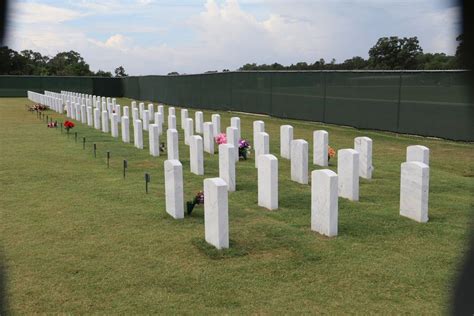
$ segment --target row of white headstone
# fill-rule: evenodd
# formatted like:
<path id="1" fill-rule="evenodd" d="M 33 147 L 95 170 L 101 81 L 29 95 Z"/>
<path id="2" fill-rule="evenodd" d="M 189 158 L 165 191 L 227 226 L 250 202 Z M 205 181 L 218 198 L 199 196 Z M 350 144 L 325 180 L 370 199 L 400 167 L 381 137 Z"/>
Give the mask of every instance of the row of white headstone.
<path id="1" fill-rule="evenodd" d="M 311 173 L 311 229 L 327 236 L 336 236 L 338 224 L 338 197 L 343 197 L 356 202 L 359 198 L 359 176 L 368 179 L 372 178 L 372 140 L 367 137 L 357 137 L 354 141 L 354 149 L 342 149 L 338 151 L 338 163 L 337 174 L 329 169 L 316 170 Z M 219 179 L 205 179 L 205 214 L 207 214 L 206 205 L 222 207 L 222 212 L 213 208 L 208 218 L 213 218 L 206 230 L 206 240 L 218 248 L 226 248 L 228 240 L 208 236 L 221 236 L 221 231 L 228 235 L 228 226 L 227 211 L 227 191 L 235 191 L 236 187 L 235 162 L 238 161 L 238 141 L 240 137 L 240 118 L 234 116 L 231 120 L 231 126 L 226 129 L 228 143 L 219 145 Z M 400 206 L 400 214 L 421 222 L 428 221 L 427 211 L 429 174 L 427 163 L 429 150 L 422 146 L 409 146 L 407 150 L 407 162 L 402 164 Z M 278 208 L 278 159 L 269 153 L 269 135 L 264 132 L 265 126 L 263 121 L 255 121 L 253 125 L 255 153 L 255 163 L 258 170 L 258 205 L 273 211 Z M 167 136 L 168 158 L 164 165 L 165 171 L 166 211 L 175 219 L 184 218 L 183 180 L 182 165 L 179 160 L 178 141 L 175 108 L 171 106 L 168 111 L 168 123 Z M 181 109 L 181 128 L 184 129 L 185 141 L 190 147 L 190 172 L 200 175 L 204 175 L 203 151 L 214 153 L 214 135 L 220 134 L 220 115 L 212 114 L 212 122 L 203 122 L 203 112 L 196 111 L 196 127 L 188 116 L 188 109 Z M 131 104 L 134 127 L 134 143 L 137 148 L 143 149 L 143 126 L 148 125 L 151 155 L 159 157 L 159 137 L 162 133 L 164 112 L 163 105 L 159 105 L 155 114 L 153 104 L 149 104 L 146 111 L 142 102 L 137 109 L 135 100 Z M 291 180 L 303 184 L 308 184 L 308 143 L 301 139 L 293 140 L 293 126 L 283 125 L 280 130 L 280 157 L 291 160 Z M 328 166 L 328 132 L 321 130 L 313 133 L 313 164 Z M 129 130 L 128 107 L 125 106 L 121 120 L 123 142 L 129 142 Z M 112 113 L 111 117 L 113 137 L 118 137 L 118 120 L 117 105 L 112 103 Z M 102 106 L 102 132 L 108 132 L 109 107 Z M 225 197 L 219 198 L 221 194 L 215 193 L 218 199 L 214 199 L 212 193 L 206 194 L 206 183 L 214 188 L 208 192 L 220 192 L 224 183 L 226 192 Z M 155 123 L 150 125 L 149 113 L 154 113 Z M 70 110 L 66 104 L 67 113 L 73 116 L 78 111 Z M 204 144 L 201 136 L 194 135 L 194 131 L 204 133 Z M 98 113 L 99 104 L 94 111 Z M 99 124 L 94 124 L 100 130 Z"/>

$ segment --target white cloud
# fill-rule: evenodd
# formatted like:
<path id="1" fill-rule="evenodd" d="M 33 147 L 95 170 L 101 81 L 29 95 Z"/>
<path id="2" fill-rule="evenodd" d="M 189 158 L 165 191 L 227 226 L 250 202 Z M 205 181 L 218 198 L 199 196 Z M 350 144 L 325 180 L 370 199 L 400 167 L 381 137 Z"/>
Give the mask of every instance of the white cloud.
<path id="1" fill-rule="evenodd" d="M 57 7 L 49 5 L 31 2 L 13 2 L 13 6 L 11 12 L 10 18 L 12 22 L 27 23 L 48 23 L 55 24 L 67 21 L 76 19 L 84 15 L 84 14 L 78 11 Z"/>

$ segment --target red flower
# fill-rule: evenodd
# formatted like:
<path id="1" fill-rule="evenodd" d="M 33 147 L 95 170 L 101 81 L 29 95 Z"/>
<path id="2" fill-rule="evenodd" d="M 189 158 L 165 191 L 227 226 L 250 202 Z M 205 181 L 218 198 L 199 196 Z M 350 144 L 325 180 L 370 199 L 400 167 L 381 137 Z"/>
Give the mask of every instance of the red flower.
<path id="1" fill-rule="evenodd" d="M 67 121 L 64 122 L 64 127 L 68 130 L 74 127 L 76 125 L 72 122 L 67 120 Z"/>

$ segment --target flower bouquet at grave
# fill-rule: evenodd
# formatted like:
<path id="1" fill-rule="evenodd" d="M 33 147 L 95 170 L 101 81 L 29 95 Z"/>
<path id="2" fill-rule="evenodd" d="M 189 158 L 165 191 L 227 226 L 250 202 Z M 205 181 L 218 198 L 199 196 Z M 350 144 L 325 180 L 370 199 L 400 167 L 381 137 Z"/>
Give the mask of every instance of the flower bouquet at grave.
<path id="1" fill-rule="evenodd" d="M 250 155 L 250 151 L 251 147 L 249 143 L 244 139 L 240 139 L 239 142 L 239 158 L 244 158 L 242 159 L 247 160 L 248 156 Z"/>
<path id="2" fill-rule="evenodd" d="M 192 212 L 196 204 L 197 205 L 204 204 L 204 193 L 201 191 L 199 191 L 193 199 L 192 201 L 187 201 L 186 206 L 187 204 L 187 213 L 189 216 Z"/>
<path id="3" fill-rule="evenodd" d="M 50 128 L 56 128 L 57 126 L 57 122 L 55 121 L 56 122 L 51 122 L 47 124 L 47 127 Z"/>
<path id="4" fill-rule="evenodd" d="M 332 147 L 328 146 L 328 160 L 329 162 L 330 158 L 332 158 L 336 156 L 336 152 Z"/>
<path id="5" fill-rule="evenodd" d="M 75 124 L 73 122 L 66 120 L 63 125 L 64 125 L 65 130 L 66 128 L 67 133 L 69 133 L 69 130 L 73 128 L 74 128 Z"/>
<path id="6" fill-rule="evenodd" d="M 166 151 L 166 147 L 164 142 L 162 142 L 161 141 L 160 146 L 159 148 L 160 152 L 165 152 Z"/>
<path id="7" fill-rule="evenodd" d="M 35 111 L 39 112 L 44 111 L 49 109 L 49 107 L 45 105 L 39 104 L 33 104 L 35 105 L 30 105 L 28 110 L 31 111 Z"/>
<path id="8" fill-rule="evenodd" d="M 222 133 L 218 134 L 215 138 L 215 142 L 216 140 L 217 145 L 224 144 L 228 143 L 227 142 L 226 135 L 225 133 Z"/>

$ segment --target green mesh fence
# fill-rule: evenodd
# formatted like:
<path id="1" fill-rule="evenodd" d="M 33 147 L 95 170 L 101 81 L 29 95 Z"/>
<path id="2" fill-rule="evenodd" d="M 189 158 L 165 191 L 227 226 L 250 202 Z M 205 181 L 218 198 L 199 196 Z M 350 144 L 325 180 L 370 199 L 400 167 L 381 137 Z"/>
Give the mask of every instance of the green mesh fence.
<path id="1" fill-rule="evenodd" d="M 0 96 L 26 96 L 26 90 L 41 92 L 45 90 L 55 91 L 66 90 L 106 96 L 123 96 L 139 100 L 144 100 L 191 108 L 227 110 L 265 114 L 283 118 L 309 120 L 356 127 L 362 129 L 372 129 L 474 142 L 474 105 L 471 93 L 471 85 L 466 71 L 383 71 L 310 71 L 308 72 L 231 72 L 211 74 L 172 76 L 146 76 L 121 78 L 70 77 L 0 76 Z"/>

